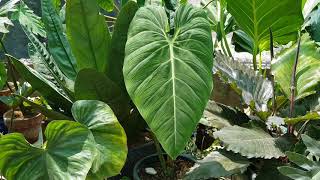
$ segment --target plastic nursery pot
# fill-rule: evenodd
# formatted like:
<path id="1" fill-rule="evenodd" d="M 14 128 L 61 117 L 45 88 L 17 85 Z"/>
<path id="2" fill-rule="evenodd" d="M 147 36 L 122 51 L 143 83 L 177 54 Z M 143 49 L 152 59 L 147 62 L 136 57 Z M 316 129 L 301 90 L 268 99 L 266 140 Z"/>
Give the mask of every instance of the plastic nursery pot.
<path id="1" fill-rule="evenodd" d="M 137 162 L 134 167 L 133 172 L 133 179 L 136 180 L 141 180 L 140 176 L 139 175 L 140 170 L 141 170 L 147 167 L 153 167 L 151 166 L 158 162 L 159 162 L 159 158 L 158 154 L 155 154 L 145 157 Z M 176 159 L 181 159 L 187 161 L 195 163 L 195 160 L 191 158 L 186 155 L 181 155 Z M 168 155 L 164 153 L 163 155 L 166 156 Z"/>
<path id="2" fill-rule="evenodd" d="M 40 113 L 38 113 L 35 115 L 31 117 L 23 117 L 22 112 L 20 111 L 14 111 L 14 115 L 12 116 L 13 111 L 11 110 L 6 112 L 3 116 L 4 122 L 10 132 L 15 132 L 22 133 L 28 141 L 29 143 L 33 143 L 37 141 L 38 140 L 39 132 L 41 126 L 41 122 L 44 120 L 44 116 Z"/>
<path id="3" fill-rule="evenodd" d="M 0 112 L 1 116 L 11 108 L 9 107 L 5 104 L 0 101 Z M 11 94 L 11 92 L 9 88 L 5 86 L 4 89 L 3 88 L 0 92 L 0 96 L 10 96 Z M 12 90 L 15 91 L 15 88 L 12 82 L 9 82 L 9 85 Z"/>

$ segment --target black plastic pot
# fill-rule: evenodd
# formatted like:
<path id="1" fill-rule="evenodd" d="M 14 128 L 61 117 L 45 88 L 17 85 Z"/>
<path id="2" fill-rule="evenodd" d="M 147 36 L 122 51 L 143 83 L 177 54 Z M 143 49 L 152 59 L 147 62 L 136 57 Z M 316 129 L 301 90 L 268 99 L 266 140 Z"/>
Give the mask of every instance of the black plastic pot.
<path id="1" fill-rule="evenodd" d="M 138 161 L 135 165 L 133 171 L 133 179 L 136 180 L 141 180 L 139 176 L 139 172 L 142 168 L 149 167 L 153 167 L 151 166 L 160 161 L 159 160 L 158 154 L 154 154 L 149 156 L 148 156 Z M 191 156 L 185 155 L 181 155 L 177 158 L 180 159 L 185 160 L 190 162 L 194 162 L 195 164 L 195 160 L 190 157 Z M 167 154 L 162 154 L 165 156 L 167 156 Z"/>

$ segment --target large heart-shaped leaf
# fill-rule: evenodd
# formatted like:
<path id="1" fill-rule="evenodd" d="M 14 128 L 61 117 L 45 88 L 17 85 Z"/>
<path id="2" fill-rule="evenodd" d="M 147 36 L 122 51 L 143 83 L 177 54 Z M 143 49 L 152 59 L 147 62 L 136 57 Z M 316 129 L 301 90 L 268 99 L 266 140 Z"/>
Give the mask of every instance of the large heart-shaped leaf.
<path id="1" fill-rule="evenodd" d="M 129 1 L 122 7 L 120 12 L 117 17 L 117 18 L 112 35 L 111 44 L 112 44 L 111 51 L 113 53 L 109 53 L 108 62 L 108 68 L 107 73 L 108 77 L 116 83 L 117 83 L 119 87 L 126 91 L 124 83 L 122 68 L 123 70 L 123 64 L 125 56 L 125 46 L 127 39 L 127 37 L 129 26 L 135 14 L 138 9 L 138 5 L 133 1 Z"/>
<path id="2" fill-rule="evenodd" d="M 133 101 L 151 129 L 155 134 L 165 150 L 172 158 L 176 158 L 183 150 L 188 140 L 201 117 L 212 90 L 212 75 L 211 75 L 213 55 L 213 51 L 210 25 L 206 18 L 206 14 L 202 9 L 194 8 L 190 5 L 178 7 L 175 17 L 175 32 L 171 36 L 167 31 L 169 26 L 167 17 L 164 8 L 157 6 L 148 6 L 140 8 L 136 14 L 130 25 L 126 47 L 126 55 L 123 69 L 125 82 L 127 90 Z"/>
<path id="3" fill-rule="evenodd" d="M 96 0 L 68 0 L 66 3 L 66 22 L 67 32 L 71 47 L 77 61 L 78 69 L 79 70 L 86 68 L 93 68 L 101 72 L 105 72 L 107 67 L 107 61 L 111 39 L 104 16 L 99 14 L 99 7 Z"/>
<path id="4" fill-rule="evenodd" d="M 64 33 L 61 20 L 53 4 L 52 0 L 42 0 L 41 3 L 42 12 L 42 16 L 46 30 L 47 33 L 48 43 L 49 50 L 59 68 L 65 76 L 72 80 L 75 80 L 77 72 L 77 68 L 76 61 L 71 51 L 71 48 L 64 34 Z"/>
<path id="5" fill-rule="evenodd" d="M 16 133 L 5 135 L 0 138 L 0 145 L 1 149 L 0 154 L 0 171 L 8 180 L 21 179 L 36 180 L 41 179 L 45 179 L 49 180 L 54 179 L 85 179 L 86 176 L 91 167 L 95 153 L 95 147 L 93 143 L 92 135 L 88 129 L 79 123 L 70 121 L 52 121 L 47 127 L 45 133 L 47 143 L 41 148 L 37 148 L 27 142 L 22 134 L 16 134 Z"/>
<path id="6" fill-rule="evenodd" d="M 72 108 L 72 113 L 75 120 L 88 127 L 88 128 L 92 133 L 94 138 L 95 146 L 97 150 L 97 155 L 94 159 L 93 165 L 88 175 L 92 179 L 103 179 L 107 177 L 113 176 L 118 174 L 122 168 L 125 162 L 127 155 L 127 142 L 126 135 L 124 130 L 113 113 L 110 107 L 106 104 L 100 101 L 90 100 L 81 100 L 76 102 L 75 102 Z"/>
<path id="7" fill-rule="evenodd" d="M 233 15 L 236 21 L 243 31 L 247 33 L 252 39 L 254 43 L 254 48 L 253 50 L 254 58 L 257 53 L 259 48 L 261 50 L 269 48 L 269 28 L 272 28 L 273 36 L 275 41 L 281 44 L 285 44 L 291 41 L 296 40 L 298 30 L 304 21 L 301 9 L 301 0 L 243 0 L 239 1 L 231 0 L 227 0 L 227 8 L 229 12 Z"/>
<path id="8" fill-rule="evenodd" d="M 283 137 L 278 138 L 274 138 L 267 133 L 263 130 L 259 128 L 254 128 L 250 129 L 237 126 L 230 126 L 223 129 L 214 133 L 214 137 L 219 138 L 227 149 L 240 154 L 249 158 L 255 157 L 256 158 L 264 158 L 266 159 L 277 158 L 285 156 L 284 152 L 289 146 L 290 148 L 290 143 Z"/>
<path id="9" fill-rule="evenodd" d="M 310 40 L 309 36 L 305 34 L 302 38 L 301 43 L 301 47 L 296 73 L 296 91 L 295 100 L 298 100 L 310 95 L 316 93 L 317 89 L 317 85 L 319 85 L 320 79 L 320 50 L 314 42 Z M 286 50 L 281 53 L 278 57 L 272 64 L 272 72 L 274 75 L 276 81 L 280 86 L 285 95 L 289 98 L 290 97 L 291 77 L 293 67 L 297 49 L 297 44 L 294 44 L 293 46 Z"/>

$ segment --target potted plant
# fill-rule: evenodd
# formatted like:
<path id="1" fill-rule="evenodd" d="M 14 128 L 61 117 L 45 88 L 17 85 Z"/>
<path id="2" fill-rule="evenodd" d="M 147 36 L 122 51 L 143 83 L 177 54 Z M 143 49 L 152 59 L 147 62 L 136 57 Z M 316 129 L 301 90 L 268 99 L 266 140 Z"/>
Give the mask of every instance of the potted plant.
<path id="1" fill-rule="evenodd" d="M 147 5 L 147 6 L 139 8 L 130 25 L 128 33 L 128 39 L 126 45 L 123 72 L 126 88 L 132 100 L 150 128 L 151 131 L 154 135 L 154 140 L 158 148 L 158 155 L 148 157 L 144 159 L 136 165 L 134 174 L 140 174 L 145 169 L 138 169 L 150 163 L 157 164 L 163 168 L 163 172 L 159 174 L 166 178 L 172 179 L 177 178 L 177 167 L 175 163 L 179 163 L 181 155 L 186 145 L 201 117 L 204 109 L 209 99 L 212 88 L 212 75 L 211 71 L 213 63 L 213 47 L 210 26 L 205 13 L 202 9 L 194 7 L 190 5 L 181 5 L 175 10 L 169 11 L 175 18 L 168 18 L 164 7 L 157 5 Z M 167 154 L 163 155 L 161 149 L 160 144 Z M 142 179 L 147 178 L 140 176 L 134 179 Z"/>

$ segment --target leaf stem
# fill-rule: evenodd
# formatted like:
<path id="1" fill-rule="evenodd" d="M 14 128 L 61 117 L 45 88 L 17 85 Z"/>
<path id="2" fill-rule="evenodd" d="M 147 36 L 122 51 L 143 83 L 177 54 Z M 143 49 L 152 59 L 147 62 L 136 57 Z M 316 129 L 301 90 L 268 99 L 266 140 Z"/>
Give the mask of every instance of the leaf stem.
<path id="1" fill-rule="evenodd" d="M 253 54 L 253 67 L 256 72 L 257 68 L 257 61 L 256 63 L 257 58 L 256 57 L 258 48 L 256 44 L 257 43 L 254 43 Z"/>
<path id="2" fill-rule="evenodd" d="M 271 72 L 271 78 L 273 93 L 272 104 L 273 110 L 272 115 L 275 115 L 277 110 L 277 107 L 275 93 L 275 79 L 273 75 L 272 74 Z M 270 44 L 270 63 L 271 63 L 274 57 L 274 53 L 273 38 L 273 33 L 271 28 L 269 28 Z M 270 68 L 271 70 L 271 65 Z"/>
<path id="3" fill-rule="evenodd" d="M 3 41 L 2 40 L 1 38 L 0 43 L 2 47 L 4 52 L 5 52 L 5 56 L 7 60 L 8 65 L 8 69 L 13 81 L 14 85 L 17 91 L 18 88 L 17 81 L 17 79 L 14 74 L 14 68 L 12 64 L 11 59 L 8 55 L 8 52 L 4 45 Z"/>
<path id="4" fill-rule="evenodd" d="M 155 145 L 159 160 L 162 168 L 166 176 L 168 175 L 166 163 L 165 159 L 162 152 L 161 146 L 155 135 L 151 130 L 150 132 Z"/>
<path id="5" fill-rule="evenodd" d="M 232 58 L 232 54 L 230 49 L 228 43 L 225 32 L 224 27 L 224 8 L 220 3 L 220 29 L 222 37 L 221 43 L 223 44 L 223 42 L 224 42 L 226 49 L 228 53 L 228 56 Z"/>
<path id="6" fill-rule="evenodd" d="M 294 107 L 295 103 L 294 104 L 295 98 L 296 82 L 296 74 L 297 66 L 299 58 L 300 49 L 301 43 L 301 36 L 299 32 L 299 37 L 297 49 L 294 65 L 292 70 L 291 81 L 291 85 L 290 89 L 291 93 L 290 100 L 290 111 L 289 115 L 291 119 L 293 116 L 294 111 Z M 293 126 L 289 126 L 289 133 L 293 134 Z"/>
<path id="7" fill-rule="evenodd" d="M 117 18 L 111 16 L 105 15 L 104 16 L 105 18 L 113 20 L 117 20 Z"/>
<path id="8" fill-rule="evenodd" d="M 204 9 L 215 0 L 212 0 L 210 1 L 206 4 L 205 5 L 203 8 Z"/>

